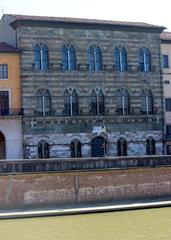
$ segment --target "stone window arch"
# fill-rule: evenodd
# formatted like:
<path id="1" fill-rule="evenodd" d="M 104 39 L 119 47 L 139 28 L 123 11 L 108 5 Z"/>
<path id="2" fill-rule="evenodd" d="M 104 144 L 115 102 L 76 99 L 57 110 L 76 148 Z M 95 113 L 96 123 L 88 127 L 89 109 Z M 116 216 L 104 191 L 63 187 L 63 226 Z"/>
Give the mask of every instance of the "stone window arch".
<path id="1" fill-rule="evenodd" d="M 89 46 L 88 51 L 88 62 L 89 70 L 92 71 L 101 71 L 102 69 L 102 55 L 101 48 L 97 45 L 93 45 L 95 46 Z"/>
<path id="2" fill-rule="evenodd" d="M 141 95 L 141 113 L 144 114 L 153 114 L 153 95 L 151 91 L 152 90 L 144 91 L 146 90 L 142 90 Z"/>
<path id="3" fill-rule="evenodd" d="M 68 90 L 65 90 L 64 95 L 64 111 L 66 115 L 74 116 L 78 116 L 78 95 L 75 89 L 74 89 L 71 94 Z"/>
<path id="4" fill-rule="evenodd" d="M 49 69 L 49 57 L 48 48 L 46 44 L 36 44 L 34 50 L 34 68 L 37 70 L 45 70 Z"/>
<path id="5" fill-rule="evenodd" d="M 48 89 L 42 88 L 44 89 L 39 89 L 36 94 L 36 111 L 37 115 L 42 116 L 47 116 L 51 115 L 51 97 L 50 93 Z"/>
<path id="6" fill-rule="evenodd" d="M 72 141 L 71 140 L 70 146 L 71 154 L 71 158 L 83 157 L 82 156 L 81 142 L 79 140 L 75 139 Z"/>
<path id="7" fill-rule="evenodd" d="M 90 101 L 91 101 L 91 108 L 90 112 L 94 115 L 104 115 L 105 109 L 105 104 L 104 95 L 102 91 L 103 90 L 99 90 L 97 93 L 95 90 L 92 90 Z"/>
<path id="8" fill-rule="evenodd" d="M 49 158 L 49 144 L 48 143 L 44 141 L 40 141 L 38 144 L 38 158 Z"/>
<path id="9" fill-rule="evenodd" d="M 117 144 L 117 152 L 118 156 L 127 156 L 127 142 L 125 138 L 122 137 L 118 139 Z"/>
<path id="10" fill-rule="evenodd" d="M 150 72 L 151 70 L 151 57 L 150 50 L 147 48 L 140 48 L 138 51 L 138 58 L 139 70 L 143 72 Z"/>
<path id="11" fill-rule="evenodd" d="M 74 49 L 73 45 L 69 44 L 65 45 L 64 44 L 61 51 L 62 59 L 62 70 L 70 70 L 68 71 L 76 70 L 76 56 L 75 47 Z"/>
<path id="12" fill-rule="evenodd" d="M 116 110 L 118 115 L 128 115 L 129 113 L 130 106 L 129 105 L 129 94 L 127 90 L 125 89 L 120 89 L 122 90 L 118 90 L 117 93 L 117 110 Z"/>
<path id="13" fill-rule="evenodd" d="M 115 70 L 118 71 L 126 71 L 127 69 L 127 55 L 125 47 L 119 47 L 121 48 L 115 47 L 114 52 L 114 56 Z"/>
<path id="14" fill-rule="evenodd" d="M 156 149 L 155 142 L 154 138 L 150 136 L 150 138 L 149 136 L 146 140 L 146 155 L 155 155 Z"/>

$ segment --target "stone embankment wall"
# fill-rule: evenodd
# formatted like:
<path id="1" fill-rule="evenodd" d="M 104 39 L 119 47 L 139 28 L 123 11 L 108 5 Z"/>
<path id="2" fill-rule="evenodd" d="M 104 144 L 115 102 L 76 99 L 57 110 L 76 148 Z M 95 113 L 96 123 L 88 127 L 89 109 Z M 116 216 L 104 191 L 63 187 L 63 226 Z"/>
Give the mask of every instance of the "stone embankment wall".
<path id="1" fill-rule="evenodd" d="M 63 173 L 37 173 L 0 176 L 0 205 L 1 209 L 13 208 L 49 206 L 73 205 L 89 203 L 103 203 L 120 201 L 162 197 L 171 197 L 171 167 L 159 167 L 157 168 L 146 168 L 111 170 L 82 172 L 78 171 Z"/>

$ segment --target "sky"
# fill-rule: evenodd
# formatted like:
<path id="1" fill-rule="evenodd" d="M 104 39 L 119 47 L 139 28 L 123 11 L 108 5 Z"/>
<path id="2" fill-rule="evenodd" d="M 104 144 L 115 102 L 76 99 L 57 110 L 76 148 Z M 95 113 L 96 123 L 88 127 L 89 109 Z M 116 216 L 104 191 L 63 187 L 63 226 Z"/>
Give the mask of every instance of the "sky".
<path id="1" fill-rule="evenodd" d="M 122 21 L 144 22 L 148 23 L 166 27 L 167 31 L 171 31 L 171 0 L 161 0 L 163 1 L 155 0 L 97 0 L 49 0 L 45 1 L 41 0 L 0 0 L 0 18 L 3 12 L 5 13 L 30 15 L 45 16 L 68 17 L 88 18 L 93 19 L 115 20 Z"/>

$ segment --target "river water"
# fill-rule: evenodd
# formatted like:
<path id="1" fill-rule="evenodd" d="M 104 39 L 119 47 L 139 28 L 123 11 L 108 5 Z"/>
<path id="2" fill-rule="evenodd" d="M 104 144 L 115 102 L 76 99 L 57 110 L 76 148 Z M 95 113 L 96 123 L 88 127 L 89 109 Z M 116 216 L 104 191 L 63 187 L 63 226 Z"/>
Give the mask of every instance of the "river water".
<path id="1" fill-rule="evenodd" d="M 171 240 L 171 207 L 164 208 L 160 208 L 141 210 L 125 211 L 88 214 L 64 216 L 49 217 L 5 220 L 0 220 L 0 240 Z"/>

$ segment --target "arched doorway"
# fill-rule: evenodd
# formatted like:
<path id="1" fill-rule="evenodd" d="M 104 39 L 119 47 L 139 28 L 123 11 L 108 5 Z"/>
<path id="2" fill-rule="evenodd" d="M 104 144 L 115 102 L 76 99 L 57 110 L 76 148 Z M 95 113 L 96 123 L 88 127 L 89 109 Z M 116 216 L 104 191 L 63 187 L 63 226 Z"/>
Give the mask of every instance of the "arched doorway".
<path id="1" fill-rule="evenodd" d="M 0 132 L 0 159 L 5 159 L 5 139 L 4 135 Z"/>
<path id="2" fill-rule="evenodd" d="M 91 142 L 91 156 L 94 157 L 104 157 L 106 154 L 106 140 L 102 137 L 98 136 L 100 137 L 95 137 Z"/>

